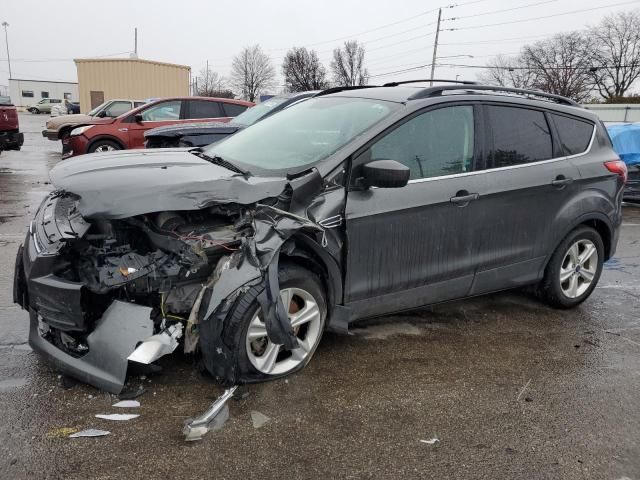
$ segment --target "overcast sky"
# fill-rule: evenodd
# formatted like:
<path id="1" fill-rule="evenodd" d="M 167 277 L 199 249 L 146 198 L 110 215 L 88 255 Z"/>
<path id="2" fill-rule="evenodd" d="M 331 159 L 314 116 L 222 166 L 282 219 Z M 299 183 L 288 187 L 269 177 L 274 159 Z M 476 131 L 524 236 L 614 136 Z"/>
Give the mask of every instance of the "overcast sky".
<path id="1" fill-rule="evenodd" d="M 273 60 L 281 84 L 280 67 L 285 51 L 292 46 L 306 46 L 315 49 L 328 69 L 332 50 L 348 39 L 356 39 L 366 46 L 366 66 L 373 77 L 370 83 L 412 78 L 428 78 L 429 67 L 409 72 L 380 75 L 431 63 L 437 8 L 455 3 L 459 6 L 443 9 L 443 19 L 460 18 L 443 21 L 437 62 L 481 66 L 492 55 L 517 53 L 523 45 L 556 33 L 580 29 L 616 11 L 640 8 L 640 1 L 604 0 L 464 0 L 448 3 L 444 0 L 387 0 L 306 2 L 301 0 L 210 0 L 118 0 L 98 1 L 76 0 L 0 0 L 0 22 L 7 21 L 13 78 L 77 81 L 74 58 L 105 56 L 128 56 L 134 45 L 134 27 L 138 27 L 139 36 L 138 51 L 140 58 L 190 65 L 195 76 L 208 60 L 212 68 L 224 75 L 228 74 L 233 56 L 244 46 L 258 43 Z M 479 70 L 463 67 L 438 67 L 435 77 L 474 79 Z M 0 85 L 7 85 L 8 73 L 3 34 L 0 38 Z M 474 57 L 441 58 L 463 55 Z"/>

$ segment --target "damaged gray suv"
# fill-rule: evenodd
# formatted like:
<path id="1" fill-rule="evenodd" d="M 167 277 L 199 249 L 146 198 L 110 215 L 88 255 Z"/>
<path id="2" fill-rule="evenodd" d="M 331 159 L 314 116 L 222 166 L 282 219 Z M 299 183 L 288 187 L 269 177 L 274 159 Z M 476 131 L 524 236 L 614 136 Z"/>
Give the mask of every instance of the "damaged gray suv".
<path id="1" fill-rule="evenodd" d="M 220 382 L 227 385 L 268 380 L 297 371 L 309 362 L 326 328 L 345 333 L 353 320 L 533 284 L 540 297 L 554 307 L 567 308 L 580 304 L 593 292 L 605 261 L 614 254 L 621 220 L 621 197 L 626 174 L 598 117 L 565 98 L 536 92 L 469 84 L 417 87 L 392 83 L 381 87 L 333 89 L 283 111 L 223 141 L 202 149 L 135 150 L 88 155 L 61 162 L 50 173 L 55 190 L 41 203 L 17 257 L 13 299 L 30 313 L 30 345 L 64 372 L 115 394 L 123 388 L 129 362 L 148 364 L 181 346 Z"/>

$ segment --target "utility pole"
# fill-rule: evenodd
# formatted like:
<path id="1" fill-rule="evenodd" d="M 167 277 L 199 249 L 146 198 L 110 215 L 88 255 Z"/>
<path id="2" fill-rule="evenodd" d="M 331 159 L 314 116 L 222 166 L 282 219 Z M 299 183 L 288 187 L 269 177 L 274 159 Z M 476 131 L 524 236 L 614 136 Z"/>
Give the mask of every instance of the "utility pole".
<path id="1" fill-rule="evenodd" d="M 1 24 L 4 28 L 5 32 L 5 39 L 7 55 L 8 68 L 9 72 L 9 79 L 13 78 L 12 77 L 10 60 L 9 47 L 8 42 L 7 27 L 10 25 L 5 21 Z"/>
<path id="2" fill-rule="evenodd" d="M 435 68 L 437 55 L 438 40 L 439 36 L 441 21 L 442 7 L 438 11 L 437 27 L 435 35 L 435 38 L 433 50 L 433 55 L 431 67 L 430 86 L 433 86 L 433 81 L 435 72 Z"/>
<path id="3" fill-rule="evenodd" d="M 138 56 L 138 34 L 137 27 L 135 27 L 134 30 L 134 54 L 137 59 Z"/>

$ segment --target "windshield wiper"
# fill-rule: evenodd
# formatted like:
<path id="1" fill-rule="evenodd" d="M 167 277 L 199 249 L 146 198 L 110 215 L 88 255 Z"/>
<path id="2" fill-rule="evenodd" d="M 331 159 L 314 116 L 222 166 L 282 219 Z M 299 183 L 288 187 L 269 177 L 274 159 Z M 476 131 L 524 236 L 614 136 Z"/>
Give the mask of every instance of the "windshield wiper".
<path id="1" fill-rule="evenodd" d="M 245 176 L 250 176 L 250 172 L 239 167 L 221 157 L 216 155 L 210 156 L 204 153 L 200 147 L 189 150 L 189 152 L 213 164 L 221 166 L 227 169 Z"/>

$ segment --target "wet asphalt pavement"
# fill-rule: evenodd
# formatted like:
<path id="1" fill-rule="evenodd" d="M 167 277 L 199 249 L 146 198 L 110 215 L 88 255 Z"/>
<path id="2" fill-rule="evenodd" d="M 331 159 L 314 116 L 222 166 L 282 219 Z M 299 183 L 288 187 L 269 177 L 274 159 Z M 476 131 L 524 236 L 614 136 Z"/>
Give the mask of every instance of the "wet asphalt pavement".
<path id="1" fill-rule="evenodd" d="M 40 137 L 46 117 L 21 114 L 20 120 L 26 141 L 22 151 L 0 154 L 0 456 L 0 479 L 39 479 L 290 478 L 477 478 L 640 479 L 640 209 L 627 207 L 617 256 L 608 263 L 595 293 L 579 309 L 559 312 L 546 307 L 524 293 L 512 292 L 444 305 L 362 324 L 348 337 L 326 334 L 311 364 L 302 372 L 285 380 L 251 387 L 248 399 L 230 402 L 231 417 L 221 431 L 209 433 L 201 442 L 185 443 L 181 431 L 184 420 L 203 411 L 222 390 L 194 371 L 187 359 L 179 355 L 162 359 L 163 373 L 129 378 L 131 387 L 144 386 L 140 409 L 112 409 L 115 397 L 83 384 L 64 389 L 57 375 L 27 346 L 27 314 L 12 304 L 11 291 L 15 253 L 25 234 L 27 223 L 48 189 L 47 172 L 59 159 L 60 145 Z M 68 432 L 87 428 L 109 429 L 111 435 L 99 438 L 66 439 Z M 141 417 L 125 422 L 111 422 L 93 417 L 101 413 L 139 413 Z M 257 430 L 251 422 L 252 410 L 267 416 L 269 421 Z"/>

